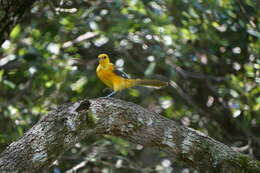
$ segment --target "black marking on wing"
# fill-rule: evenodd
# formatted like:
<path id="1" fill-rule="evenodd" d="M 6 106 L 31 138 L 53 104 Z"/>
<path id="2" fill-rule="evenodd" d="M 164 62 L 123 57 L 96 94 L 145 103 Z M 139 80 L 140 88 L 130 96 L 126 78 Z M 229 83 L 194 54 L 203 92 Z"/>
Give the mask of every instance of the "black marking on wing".
<path id="1" fill-rule="evenodd" d="M 117 75 L 124 78 L 128 79 L 129 78 L 127 74 L 117 69 L 114 69 L 113 72 Z"/>

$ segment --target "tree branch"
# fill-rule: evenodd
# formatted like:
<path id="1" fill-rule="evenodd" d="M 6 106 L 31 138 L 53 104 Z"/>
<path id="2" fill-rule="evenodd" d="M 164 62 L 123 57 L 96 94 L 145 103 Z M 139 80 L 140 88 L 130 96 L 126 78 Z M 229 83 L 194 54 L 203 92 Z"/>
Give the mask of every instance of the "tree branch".
<path id="1" fill-rule="evenodd" d="M 33 3 L 37 1 L 38 0 L 0 0 L 0 46 L 8 37 L 9 39 L 9 34 L 13 28 L 20 20 L 23 16 L 25 12 L 30 10 Z"/>
<path id="2" fill-rule="evenodd" d="M 44 117 L 36 124 L 19 140 L 10 144 L 4 152 L 0 154 L 0 170 L 4 171 L 31 172 L 35 172 L 52 164 L 53 161 L 65 151 L 81 140 L 92 135 L 105 134 L 116 136 L 138 144 L 155 147 L 167 152 L 171 156 L 202 172 L 225 172 L 229 173 L 252 172 L 260 172 L 260 162 L 253 160 L 246 156 L 234 151 L 229 147 L 199 132 L 192 129 L 183 127 L 175 122 L 157 114 L 149 111 L 135 104 L 116 99 L 111 99 L 100 98 L 96 99 L 86 100 L 74 103 L 64 104 Z"/>

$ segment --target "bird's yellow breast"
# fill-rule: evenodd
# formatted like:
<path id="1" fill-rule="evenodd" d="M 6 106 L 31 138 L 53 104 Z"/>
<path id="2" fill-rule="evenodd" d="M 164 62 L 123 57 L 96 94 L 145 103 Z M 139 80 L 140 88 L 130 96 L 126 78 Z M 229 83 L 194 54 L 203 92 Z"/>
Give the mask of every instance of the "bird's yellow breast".
<path id="1" fill-rule="evenodd" d="M 99 77 L 99 79 L 109 87 L 113 89 L 112 76 L 111 71 L 107 70 L 106 70 L 102 67 L 99 65 L 97 68 L 96 72 L 98 77 Z"/>
<path id="2" fill-rule="evenodd" d="M 113 89 L 114 91 L 118 91 L 124 89 L 124 88 L 128 88 L 128 80 L 121 77 L 117 75 L 113 72 L 113 66 L 106 68 L 105 68 L 100 65 L 97 68 L 96 72 L 99 79 L 109 87 Z"/>

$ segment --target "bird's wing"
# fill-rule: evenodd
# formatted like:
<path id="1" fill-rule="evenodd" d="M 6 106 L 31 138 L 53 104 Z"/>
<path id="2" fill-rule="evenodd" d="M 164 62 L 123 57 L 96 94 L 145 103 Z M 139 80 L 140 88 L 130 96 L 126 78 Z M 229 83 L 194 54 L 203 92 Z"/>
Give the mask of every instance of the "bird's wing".
<path id="1" fill-rule="evenodd" d="M 119 76 L 124 78 L 129 79 L 129 76 L 125 73 L 115 68 L 113 71 L 115 74 Z"/>

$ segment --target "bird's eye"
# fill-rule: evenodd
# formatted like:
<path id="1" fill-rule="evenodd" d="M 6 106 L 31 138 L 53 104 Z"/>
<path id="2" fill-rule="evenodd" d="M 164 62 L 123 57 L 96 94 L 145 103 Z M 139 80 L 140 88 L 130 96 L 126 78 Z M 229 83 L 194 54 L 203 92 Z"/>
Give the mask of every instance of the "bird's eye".
<path id="1" fill-rule="evenodd" d="M 106 56 L 101 57 L 104 59 L 106 59 Z"/>

